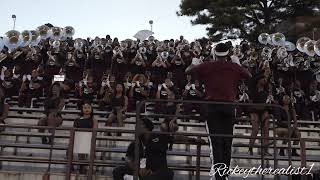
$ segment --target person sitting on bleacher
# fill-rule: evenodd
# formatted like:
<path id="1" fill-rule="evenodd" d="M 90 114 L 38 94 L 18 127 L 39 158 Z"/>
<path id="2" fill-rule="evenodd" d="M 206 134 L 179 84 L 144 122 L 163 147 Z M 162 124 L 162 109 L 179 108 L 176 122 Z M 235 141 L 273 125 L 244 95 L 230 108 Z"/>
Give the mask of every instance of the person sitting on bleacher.
<path id="1" fill-rule="evenodd" d="M 276 133 L 279 137 L 283 137 L 284 138 L 288 137 L 289 132 L 288 127 L 288 120 L 290 121 L 290 125 L 293 120 L 294 125 L 290 127 L 291 129 L 291 138 L 299 138 L 300 140 L 301 134 L 298 129 L 298 125 L 295 111 L 291 101 L 292 101 L 289 95 L 284 95 L 281 102 L 280 103 L 282 106 L 287 112 L 283 111 L 282 109 L 275 112 L 275 116 L 277 120 L 277 124 Z M 292 156 L 299 156 L 296 149 L 294 148 L 293 148 L 291 154 L 292 152 Z M 284 148 L 280 148 L 279 156 L 283 156 L 285 155 L 284 150 Z M 300 141 L 294 141 L 293 145 L 298 145 Z M 283 141 L 283 145 L 287 143 L 287 141 Z M 288 113 L 289 117 L 287 117 L 287 113 Z"/>
<path id="2" fill-rule="evenodd" d="M 141 180 L 173 180 L 174 174 L 172 170 L 168 168 L 167 157 L 168 144 L 178 141 L 189 143 L 204 143 L 203 139 L 199 141 L 196 139 L 178 135 L 173 136 L 169 135 L 157 134 L 151 134 L 154 128 L 152 121 L 146 118 L 143 118 L 139 127 L 138 127 L 141 134 L 139 137 L 140 141 L 139 156 L 140 161 L 139 178 Z M 128 147 L 126 154 L 126 165 L 117 167 L 113 171 L 113 180 L 124 180 L 128 177 L 129 178 L 134 174 L 135 164 L 135 142 L 132 142 Z M 162 132 L 167 130 L 164 128 L 159 128 Z"/>
<path id="3" fill-rule="evenodd" d="M 199 81 L 200 80 L 197 80 L 193 81 L 188 81 L 188 83 L 186 85 L 182 95 L 185 100 L 202 100 L 205 94 L 205 91 L 202 85 Z M 194 110 L 197 112 L 195 113 L 200 113 L 201 109 L 201 105 L 199 104 L 190 103 L 186 103 L 184 107 L 184 112 L 187 114 L 192 114 L 192 111 Z M 192 75 L 187 75 L 187 79 L 192 77 L 188 77 Z"/>
<path id="4" fill-rule="evenodd" d="M 44 114 L 47 116 L 43 118 L 38 122 L 39 127 L 40 126 L 44 126 L 57 127 L 61 125 L 63 121 L 61 114 L 61 112 L 65 106 L 65 102 L 63 98 L 62 92 L 62 88 L 58 82 L 54 82 L 50 88 L 48 96 L 44 103 Z M 42 137 L 42 143 L 45 144 L 49 144 L 53 143 L 51 138 L 47 139 L 46 137 Z M 39 129 L 39 132 L 43 132 L 46 130 L 42 129 Z M 51 132 L 50 129 L 49 132 Z"/>
<path id="5" fill-rule="evenodd" d="M 136 105 L 140 102 L 148 98 L 149 96 L 150 90 L 147 84 L 146 85 L 147 81 L 144 75 L 142 74 L 138 74 L 133 78 L 129 94 L 129 96 L 132 101 L 132 107 L 135 111 L 136 107 Z M 141 109 L 141 112 L 144 112 L 144 109 Z"/>
<path id="6" fill-rule="evenodd" d="M 147 134 L 152 131 L 154 127 L 153 123 L 148 119 L 145 118 L 141 120 L 141 125 L 140 129 L 141 135 L 140 134 L 141 145 L 139 149 L 139 157 L 140 161 L 139 178 L 142 180 L 172 180 L 174 175 L 172 170 L 168 169 L 167 161 L 167 157 L 168 144 L 173 141 L 173 136 L 154 134 Z M 113 170 L 113 176 L 114 180 L 123 180 L 127 176 L 132 176 L 134 171 L 135 159 L 135 142 L 132 142 L 129 146 L 126 155 L 126 165 L 118 167 Z"/>
<path id="7" fill-rule="evenodd" d="M 5 92 L 6 99 L 7 98 L 12 98 L 12 96 L 18 95 L 18 91 L 20 87 L 18 87 L 18 85 L 14 79 L 13 78 L 12 70 L 10 69 L 5 68 L 7 67 L 2 67 L 1 74 L 1 86 Z"/>
<path id="8" fill-rule="evenodd" d="M 97 98 L 99 102 L 99 109 L 103 111 L 110 110 L 111 110 L 111 99 L 114 95 L 115 91 L 114 91 L 116 87 L 115 76 L 109 74 L 105 74 L 102 78 L 101 88 L 100 89 Z"/>
<path id="9" fill-rule="evenodd" d="M 115 92 L 111 99 L 111 103 L 112 111 L 109 115 L 108 117 L 108 121 L 106 122 L 106 126 L 112 126 L 112 124 L 115 120 L 120 128 L 124 126 L 125 113 L 127 112 L 128 102 L 128 97 L 125 95 L 124 90 L 124 85 L 120 83 L 119 82 L 116 86 Z"/>
<path id="10" fill-rule="evenodd" d="M 1 87 L 0 89 L 0 125 L 3 124 L 5 124 L 5 119 L 7 118 L 9 110 L 9 105 L 5 103 L 5 96 L 4 91 Z M 4 127 L 0 127 L 0 132 L 4 131 L 5 129 Z"/>
<path id="11" fill-rule="evenodd" d="M 38 74 L 37 70 L 33 70 L 32 73 L 32 75 L 25 75 L 24 74 L 22 82 L 23 81 L 21 86 L 19 95 L 18 102 L 19 107 L 24 107 L 22 106 L 30 107 L 36 103 L 31 101 L 33 100 L 31 99 L 39 97 L 42 95 L 43 81 L 38 79 Z"/>
<path id="12" fill-rule="evenodd" d="M 91 101 L 96 97 L 94 97 L 96 93 L 96 85 L 94 81 L 94 77 L 92 75 L 88 74 L 86 77 L 86 78 L 82 84 L 80 84 L 80 89 L 79 94 L 82 101 Z"/>

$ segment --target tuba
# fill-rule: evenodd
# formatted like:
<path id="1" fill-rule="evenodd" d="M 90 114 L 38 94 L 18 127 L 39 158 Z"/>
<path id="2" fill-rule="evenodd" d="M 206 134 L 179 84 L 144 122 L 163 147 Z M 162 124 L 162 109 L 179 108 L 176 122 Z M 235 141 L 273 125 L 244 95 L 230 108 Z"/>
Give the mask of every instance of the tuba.
<path id="1" fill-rule="evenodd" d="M 60 40 L 62 38 L 63 34 L 63 32 L 61 28 L 59 27 L 54 27 L 50 29 L 50 38 L 56 40 Z"/>
<path id="2" fill-rule="evenodd" d="M 41 40 L 41 38 L 39 32 L 34 30 L 32 30 L 30 31 L 31 35 L 31 39 L 30 46 L 37 46 Z"/>
<path id="3" fill-rule="evenodd" d="M 286 40 L 285 36 L 283 35 L 285 34 L 279 33 L 274 33 L 276 34 L 272 34 L 271 37 L 271 41 L 273 45 L 278 46 L 283 46 Z"/>
<path id="4" fill-rule="evenodd" d="M 296 44 L 297 49 L 301 52 L 304 52 L 305 48 L 303 47 L 305 47 L 305 43 L 311 40 L 310 38 L 306 37 L 302 37 L 300 38 L 299 38 Z"/>
<path id="5" fill-rule="evenodd" d="M 43 26 L 39 26 L 37 29 L 37 30 L 39 33 L 42 40 L 49 38 L 50 34 L 49 30 L 51 29 L 47 26 L 45 25 L 41 25 Z"/>
<path id="6" fill-rule="evenodd" d="M 304 51 L 307 55 L 311 57 L 315 56 L 316 52 L 315 54 L 315 45 L 316 41 L 312 40 L 310 40 L 306 42 L 304 46 Z"/>
<path id="7" fill-rule="evenodd" d="M 64 36 L 68 38 L 72 38 L 75 33 L 75 29 L 71 26 L 66 26 L 63 30 L 63 32 Z"/>
<path id="8" fill-rule="evenodd" d="M 320 40 L 317 40 L 314 45 L 314 50 L 317 55 L 320 56 Z M 0 47 L 0 49 L 1 49 L 1 48 Z"/>
<path id="9" fill-rule="evenodd" d="M 26 30 L 21 33 L 22 39 L 22 41 L 21 46 L 24 47 L 28 46 L 31 42 L 32 38 L 32 35 L 30 31 Z"/>
<path id="10" fill-rule="evenodd" d="M 15 30 L 11 30 L 7 32 L 3 38 L 4 45 L 10 49 L 15 49 L 19 47 L 22 43 L 22 37 L 20 33 L 21 32 L 19 32 Z"/>

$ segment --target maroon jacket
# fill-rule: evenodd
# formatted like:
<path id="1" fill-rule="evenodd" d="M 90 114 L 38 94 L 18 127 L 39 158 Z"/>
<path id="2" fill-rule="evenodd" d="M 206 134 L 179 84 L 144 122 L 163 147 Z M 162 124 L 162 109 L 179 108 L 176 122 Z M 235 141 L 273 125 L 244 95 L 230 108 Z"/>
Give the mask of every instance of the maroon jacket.
<path id="1" fill-rule="evenodd" d="M 221 60 L 212 62 L 205 62 L 193 68 L 190 72 L 196 76 L 200 80 L 205 83 L 206 95 L 206 100 L 228 102 L 234 102 L 236 98 L 236 89 L 238 84 L 241 79 L 247 79 L 251 77 L 251 73 L 237 64 Z"/>

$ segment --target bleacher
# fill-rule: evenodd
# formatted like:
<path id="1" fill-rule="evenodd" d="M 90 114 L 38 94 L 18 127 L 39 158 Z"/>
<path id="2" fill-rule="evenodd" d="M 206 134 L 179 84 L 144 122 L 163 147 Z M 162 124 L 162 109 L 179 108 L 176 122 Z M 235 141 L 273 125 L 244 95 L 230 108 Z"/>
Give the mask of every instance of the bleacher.
<path id="1" fill-rule="evenodd" d="M 62 114 L 64 121 L 61 127 L 55 132 L 54 145 L 41 144 L 41 136 L 51 136 L 51 133 L 39 133 L 35 127 L 38 121 L 43 115 L 43 98 L 38 98 L 37 104 L 37 108 L 19 108 L 17 105 L 17 98 L 15 97 L 6 101 L 10 106 L 10 111 L 6 121 L 9 126 L 5 131 L 0 134 L 0 140 L 1 153 L 0 155 L 1 167 L 0 179 L 5 176 L 3 173 L 15 173 L 19 172 L 20 176 L 35 175 L 34 179 L 41 177 L 47 170 L 48 164 L 51 163 L 50 173 L 54 174 L 56 179 L 63 179 L 66 174 L 66 165 L 68 162 L 66 151 L 70 144 L 70 139 L 71 133 L 67 129 L 73 127 L 73 120 L 78 118 L 77 99 L 72 97 L 67 102 Z M 120 128 L 116 127 L 105 127 L 108 112 L 97 110 L 98 106 L 94 100 L 95 117 L 99 122 L 99 129 L 97 135 L 94 174 L 101 179 L 112 179 L 111 176 L 112 169 L 116 166 L 124 163 L 123 158 L 127 149 L 129 142 L 134 140 L 134 133 L 136 113 L 132 112 L 126 114 L 125 127 Z M 231 166 L 238 165 L 241 167 L 258 167 L 261 163 L 259 153 L 260 143 L 257 139 L 254 150 L 254 155 L 248 155 L 249 138 L 240 138 L 243 136 L 250 136 L 251 128 L 248 117 L 239 117 L 237 123 L 234 127 L 234 134 L 240 136 L 233 139 L 232 158 Z M 175 170 L 175 179 L 195 179 L 197 160 L 197 145 L 187 145 L 182 142 L 174 145 L 173 149 L 168 152 L 168 160 L 169 166 Z M 308 166 L 315 162 L 315 167 L 320 167 L 320 135 L 319 121 L 303 120 L 299 120 L 298 123 L 302 138 L 306 140 L 306 160 Z M 200 134 L 207 141 L 204 123 L 197 121 L 198 115 L 188 121 L 182 118 L 178 119 L 179 128 L 178 132 L 195 137 L 194 134 Z M 288 167 L 288 156 L 282 157 L 278 155 L 279 148 L 288 146 L 282 145 L 281 141 L 272 140 L 268 149 L 272 155 L 265 157 L 265 163 L 266 167 L 274 167 L 275 158 L 279 167 Z M 201 179 L 208 179 L 208 174 L 210 170 L 211 164 L 209 156 L 210 152 L 207 143 L 201 146 L 200 170 L 201 172 Z M 301 166 L 302 157 L 292 157 L 292 165 L 296 167 Z M 112 132 L 123 131 L 122 136 L 107 136 L 107 131 Z M 143 116 L 152 116 L 152 108 L 147 107 Z M 274 128 L 270 122 L 270 139 L 274 138 Z M 88 160 L 84 161 L 77 161 L 77 163 L 84 164 L 88 163 Z M 157 125 L 161 124 L 161 117 L 159 121 L 153 121 Z M 300 145 L 291 147 L 301 150 Z M 87 178 L 82 175 L 73 175 L 85 179 Z M 276 157 L 274 154 L 274 146 L 276 143 Z M 50 161 L 50 149 L 52 148 L 52 158 Z M 74 156 L 74 160 L 77 160 L 77 156 Z M 257 179 L 257 177 L 252 177 L 252 179 Z M 17 113 L 21 111 L 24 113 Z M 234 179 L 239 178 L 235 176 Z"/>

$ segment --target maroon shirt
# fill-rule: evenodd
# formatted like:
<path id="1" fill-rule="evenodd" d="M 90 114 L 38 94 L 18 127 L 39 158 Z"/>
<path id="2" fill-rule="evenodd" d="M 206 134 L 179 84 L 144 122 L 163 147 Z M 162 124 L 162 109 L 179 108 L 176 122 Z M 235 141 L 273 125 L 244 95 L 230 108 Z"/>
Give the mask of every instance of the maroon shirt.
<path id="1" fill-rule="evenodd" d="M 237 64 L 221 60 L 213 62 L 205 62 L 193 68 L 192 68 L 190 72 L 197 76 L 201 80 L 204 82 L 206 91 L 206 100 L 226 102 L 234 102 L 236 97 L 236 89 L 238 84 L 241 79 L 247 79 L 251 77 L 251 75 L 248 71 Z"/>

